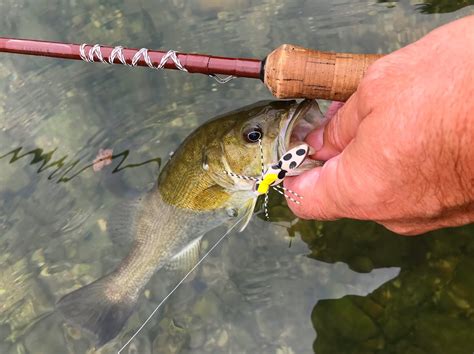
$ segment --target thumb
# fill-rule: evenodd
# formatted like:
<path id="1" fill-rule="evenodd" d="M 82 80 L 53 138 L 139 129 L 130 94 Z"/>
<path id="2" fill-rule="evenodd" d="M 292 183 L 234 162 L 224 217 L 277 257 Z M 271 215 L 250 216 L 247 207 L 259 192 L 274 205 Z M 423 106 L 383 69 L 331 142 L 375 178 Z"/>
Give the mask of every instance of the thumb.
<path id="1" fill-rule="evenodd" d="M 357 92 L 339 109 L 338 109 L 326 125 L 311 132 L 305 139 L 308 144 L 316 151 L 312 156 L 312 158 L 325 161 L 341 153 L 344 149 L 352 140 L 356 134 L 359 126 L 362 119 L 363 115 L 359 114 L 359 100 Z M 327 114 L 332 110 L 332 104 Z"/>
<path id="2" fill-rule="evenodd" d="M 349 193 L 346 187 L 350 182 L 344 178 L 347 176 L 346 165 L 341 157 L 345 154 L 342 154 L 328 160 L 322 167 L 315 168 L 304 173 L 298 176 L 285 178 L 284 185 L 288 190 L 298 193 L 302 197 L 298 204 L 289 200 L 288 204 L 291 210 L 298 216 L 305 219 L 331 220 L 352 215 Z"/>
<path id="3" fill-rule="evenodd" d="M 335 114 L 324 127 L 319 128 L 309 134 L 305 141 L 317 151 L 310 157 L 327 162 L 323 166 L 308 171 L 298 176 L 285 178 L 284 183 L 285 187 L 301 195 L 303 198 L 299 204 L 289 201 L 288 205 L 293 212 L 301 218 L 326 220 L 344 217 L 355 217 L 357 213 L 356 201 L 357 197 L 354 193 L 358 184 L 356 176 L 360 174 L 361 165 L 357 161 L 361 153 L 357 153 L 354 139 L 361 123 L 370 111 L 369 102 L 361 93 L 361 84 L 358 90 L 350 98 Z"/>

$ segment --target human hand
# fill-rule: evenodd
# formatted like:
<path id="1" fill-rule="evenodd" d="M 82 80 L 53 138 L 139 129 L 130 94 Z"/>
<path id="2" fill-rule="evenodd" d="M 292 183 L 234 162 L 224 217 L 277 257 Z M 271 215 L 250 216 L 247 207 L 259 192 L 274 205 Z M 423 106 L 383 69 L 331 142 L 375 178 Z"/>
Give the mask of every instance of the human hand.
<path id="1" fill-rule="evenodd" d="M 474 221 L 474 15 L 438 28 L 420 40 L 380 59 L 371 66 L 354 94 L 342 108 L 338 110 L 326 126 L 310 133 L 305 141 L 317 151 L 312 158 L 328 161 L 323 165 L 299 176 L 285 179 L 285 186 L 304 196 L 301 205 L 289 203 L 294 213 L 303 218 L 330 220 L 344 217 L 375 221 L 400 234 L 412 235 L 443 227 L 462 225 Z"/>

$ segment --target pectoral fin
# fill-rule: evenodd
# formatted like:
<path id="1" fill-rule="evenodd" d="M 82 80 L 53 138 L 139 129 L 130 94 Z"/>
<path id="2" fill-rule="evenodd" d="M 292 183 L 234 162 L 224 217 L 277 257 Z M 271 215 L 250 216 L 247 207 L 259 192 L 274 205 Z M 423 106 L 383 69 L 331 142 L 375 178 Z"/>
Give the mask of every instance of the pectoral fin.
<path id="1" fill-rule="evenodd" d="M 240 215 L 241 213 L 242 217 L 239 218 L 239 222 L 241 226 L 239 228 L 239 232 L 242 232 L 247 226 L 250 221 L 254 211 L 256 205 L 257 199 L 258 198 L 252 198 L 252 199 L 248 201 L 246 205 L 242 208 L 239 214 Z"/>
<path id="2" fill-rule="evenodd" d="M 192 241 L 184 247 L 181 251 L 171 258 L 169 262 L 164 268 L 171 271 L 176 271 L 184 274 L 188 273 L 196 264 L 199 260 L 199 256 L 202 237 L 202 235 Z"/>

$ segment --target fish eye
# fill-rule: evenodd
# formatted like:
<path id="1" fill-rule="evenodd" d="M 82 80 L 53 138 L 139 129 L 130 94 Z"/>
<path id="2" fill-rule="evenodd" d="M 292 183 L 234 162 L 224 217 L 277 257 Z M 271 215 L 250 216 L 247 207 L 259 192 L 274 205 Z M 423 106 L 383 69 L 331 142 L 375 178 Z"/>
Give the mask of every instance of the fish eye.
<path id="1" fill-rule="evenodd" d="M 261 128 L 257 126 L 253 127 L 250 127 L 244 130 L 243 135 L 244 139 L 248 142 L 251 143 L 255 143 L 259 141 L 263 136 L 263 132 Z"/>

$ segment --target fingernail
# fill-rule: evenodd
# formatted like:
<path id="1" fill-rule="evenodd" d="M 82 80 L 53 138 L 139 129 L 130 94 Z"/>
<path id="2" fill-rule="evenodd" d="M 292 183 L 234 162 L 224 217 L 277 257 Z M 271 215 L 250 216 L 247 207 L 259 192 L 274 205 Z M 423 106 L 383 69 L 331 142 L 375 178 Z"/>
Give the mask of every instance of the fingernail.
<path id="1" fill-rule="evenodd" d="M 314 150 L 314 152 L 320 151 L 323 146 L 324 140 L 323 142 L 324 132 L 324 127 L 321 127 L 309 133 L 305 140 Z"/>

